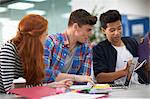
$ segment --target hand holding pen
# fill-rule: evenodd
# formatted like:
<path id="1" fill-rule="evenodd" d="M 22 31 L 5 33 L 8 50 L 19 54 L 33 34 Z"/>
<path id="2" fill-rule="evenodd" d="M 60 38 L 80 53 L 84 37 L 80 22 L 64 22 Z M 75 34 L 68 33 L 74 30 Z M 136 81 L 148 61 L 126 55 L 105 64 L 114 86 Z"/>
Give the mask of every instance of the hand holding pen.
<path id="1" fill-rule="evenodd" d="M 126 68 L 124 70 L 126 74 L 127 75 L 130 69 L 130 66 L 132 66 L 132 60 L 127 60 L 129 61 L 125 61 L 123 62 L 127 62 Z"/>

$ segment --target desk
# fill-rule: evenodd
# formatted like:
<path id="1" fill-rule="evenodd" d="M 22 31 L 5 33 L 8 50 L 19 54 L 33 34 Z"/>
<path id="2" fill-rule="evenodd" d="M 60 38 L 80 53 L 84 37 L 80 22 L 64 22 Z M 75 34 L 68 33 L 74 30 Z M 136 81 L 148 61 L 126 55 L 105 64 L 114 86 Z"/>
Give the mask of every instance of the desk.
<path id="1" fill-rule="evenodd" d="M 137 99 L 144 99 L 142 98 L 146 99 L 150 99 L 150 85 L 131 85 L 133 86 L 129 86 L 131 87 L 127 89 L 114 89 L 111 91 L 106 99 L 108 98 L 109 99 L 117 99 L 115 98 L 120 99 L 129 99 L 127 98 L 134 99 L 132 98 Z M 91 98 L 94 96 L 91 97 L 87 95 L 89 94 L 82 96 L 78 95 L 80 94 L 77 95 L 69 93 L 65 94 L 62 94 L 50 97 L 42 98 L 45 99 L 93 99 L 95 98 Z M 97 96 L 95 97 L 99 97 L 97 93 L 94 97 Z M 99 95 L 101 95 L 100 93 Z"/>
<path id="2" fill-rule="evenodd" d="M 3 99 L 15 99 L 16 98 L 15 95 L 4 94 L 0 93 L 0 98 Z"/>
<path id="3" fill-rule="evenodd" d="M 0 93 L 0 99 L 27 99 L 27 98 L 19 96 L 8 94 L 4 94 Z"/>
<path id="4" fill-rule="evenodd" d="M 109 98 L 143 98 L 150 99 L 150 85 L 132 85 L 127 89 L 113 89 L 111 93 L 109 94 Z"/>
<path id="5" fill-rule="evenodd" d="M 117 98 L 125 98 L 123 99 L 131 98 L 135 98 L 133 99 L 139 98 L 150 99 L 150 85 L 132 85 L 127 89 L 113 89 L 112 92 L 109 93 L 108 99 L 110 98 L 114 98 L 112 99 Z M 19 97 L 14 96 L 16 95 L 1 94 L 0 93 L 0 98 L 3 99 L 25 99 L 27 98 Z M 88 98 L 89 97 L 85 98 L 88 99 Z"/>

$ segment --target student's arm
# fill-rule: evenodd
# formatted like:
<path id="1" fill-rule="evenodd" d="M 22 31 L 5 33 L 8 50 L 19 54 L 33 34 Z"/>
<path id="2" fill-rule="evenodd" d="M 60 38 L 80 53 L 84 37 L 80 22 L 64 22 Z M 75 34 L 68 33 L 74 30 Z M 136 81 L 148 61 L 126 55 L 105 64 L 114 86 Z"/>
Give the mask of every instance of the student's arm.
<path id="1" fill-rule="evenodd" d="M 1 93 L 5 93 L 10 89 L 11 89 L 13 81 L 14 78 L 16 73 L 15 69 L 16 65 L 16 56 L 15 56 L 16 54 L 14 50 L 14 48 L 10 43 L 6 43 L 5 45 L 1 47 L 0 52 L 0 93 L 3 92 Z"/>
<path id="2" fill-rule="evenodd" d="M 49 36 L 45 42 L 44 51 L 44 62 L 46 66 L 45 70 L 46 74 L 46 78 L 45 78 L 44 82 L 50 82 L 55 81 L 56 77 L 59 73 L 62 73 L 57 69 L 56 69 L 52 66 L 51 66 L 53 55 L 54 51 L 53 53 L 54 49 L 53 51 L 54 47 L 54 43 L 53 39 Z"/>
<path id="3" fill-rule="evenodd" d="M 127 63 L 126 68 L 118 71 L 106 73 L 102 72 L 97 75 L 96 78 L 98 82 L 104 82 L 102 83 L 107 82 L 113 82 L 113 81 L 125 76 L 128 74 L 130 67 L 132 63 L 132 62 L 130 59 Z"/>
<path id="4" fill-rule="evenodd" d="M 84 75 L 79 75 L 71 74 L 62 73 L 58 74 L 58 76 L 56 77 L 56 81 L 60 81 L 65 79 L 69 79 L 76 82 L 89 82 L 93 83 L 92 78 L 92 77 Z"/>
<path id="5" fill-rule="evenodd" d="M 103 73 L 103 72 L 98 74 L 96 77 L 97 81 L 100 82 L 104 82 L 102 83 L 107 82 L 113 82 L 113 81 L 118 79 L 122 77 L 127 75 L 128 72 L 124 70 L 119 70 L 121 71 L 107 73 Z"/>
<path id="6" fill-rule="evenodd" d="M 71 79 L 72 81 L 79 82 L 89 82 L 93 83 L 92 78 L 90 75 L 91 73 L 92 59 L 92 52 L 90 48 L 87 52 L 89 54 L 85 55 L 85 56 L 83 60 L 84 60 L 81 65 L 81 68 L 79 70 L 77 75 L 71 74 L 62 73 L 58 74 L 57 78 L 56 76 L 56 81 L 59 81 L 65 79 Z"/>
<path id="7" fill-rule="evenodd" d="M 93 48 L 93 67 L 95 76 L 97 81 L 103 83 L 108 82 L 106 83 L 112 82 L 117 79 L 126 75 L 127 74 L 127 70 L 125 69 L 126 70 L 122 70 L 115 72 L 114 72 L 113 68 L 115 67 L 110 65 L 112 64 L 109 64 L 114 62 L 110 62 L 115 60 L 113 59 L 111 60 L 107 58 L 111 57 L 115 58 L 115 54 L 114 51 L 112 56 L 109 56 L 108 52 L 107 51 L 109 47 L 107 48 L 106 48 L 100 44 L 99 44 Z M 110 49 L 108 50 L 113 50 L 111 49 Z M 114 65 L 113 63 L 112 65 Z"/>
<path id="8" fill-rule="evenodd" d="M 70 87 L 73 83 L 73 81 L 69 79 L 64 79 L 66 80 L 57 81 L 56 83 L 56 81 L 51 83 L 45 84 L 46 86 L 58 88 L 56 87 L 65 87 L 66 88 Z"/>

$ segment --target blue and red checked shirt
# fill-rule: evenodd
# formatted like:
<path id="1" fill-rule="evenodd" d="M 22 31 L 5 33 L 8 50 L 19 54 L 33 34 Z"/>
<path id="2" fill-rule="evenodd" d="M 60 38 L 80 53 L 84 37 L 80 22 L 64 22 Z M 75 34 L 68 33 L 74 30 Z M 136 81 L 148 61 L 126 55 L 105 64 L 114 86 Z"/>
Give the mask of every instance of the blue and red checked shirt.
<path id="1" fill-rule="evenodd" d="M 50 82 L 55 81 L 56 78 L 59 73 L 61 73 L 62 68 L 64 67 L 66 56 L 68 55 L 69 51 L 69 42 L 66 33 L 58 33 L 56 34 L 50 35 L 46 41 L 45 40 L 44 57 L 44 61 L 46 65 L 46 75 L 45 82 Z M 73 59 L 71 68 L 68 73 L 70 74 L 83 75 L 91 75 L 92 65 L 92 47 L 90 43 L 91 42 L 86 42 L 82 44 L 81 44 L 78 46 L 77 46 Z"/>

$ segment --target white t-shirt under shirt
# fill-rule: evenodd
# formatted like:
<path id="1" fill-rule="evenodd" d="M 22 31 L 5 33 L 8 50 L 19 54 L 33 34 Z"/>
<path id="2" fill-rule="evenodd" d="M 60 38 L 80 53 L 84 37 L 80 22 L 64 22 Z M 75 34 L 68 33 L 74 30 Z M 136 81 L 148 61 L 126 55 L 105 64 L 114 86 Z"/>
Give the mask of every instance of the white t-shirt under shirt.
<path id="1" fill-rule="evenodd" d="M 126 47 L 127 46 L 123 46 L 119 47 L 113 46 L 116 50 L 117 52 L 117 56 L 116 67 L 115 71 L 118 71 L 126 68 L 127 64 L 127 61 L 132 60 L 133 56 L 128 50 Z M 120 78 L 114 81 L 116 85 L 117 84 L 124 84 L 126 79 L 126 75 L 125 77 Z M 135 76 L 132 76 L 131 81 L 133 83 L 138 83 L 138 76 L 135 72 L 133 75 Z"/>

